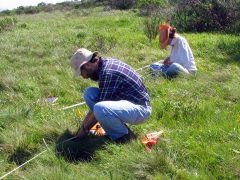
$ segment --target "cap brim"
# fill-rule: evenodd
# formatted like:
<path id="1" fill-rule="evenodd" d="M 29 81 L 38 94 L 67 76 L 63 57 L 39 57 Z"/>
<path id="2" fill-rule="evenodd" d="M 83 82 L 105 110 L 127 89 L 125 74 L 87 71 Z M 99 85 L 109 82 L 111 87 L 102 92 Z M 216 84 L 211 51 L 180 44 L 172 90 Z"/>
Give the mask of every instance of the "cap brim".
<path id="1" fill-rule="evenodd" d="M 94 56 L 94 54 L 97 55 L 98 55 L 98 51 L 94 51 L 93 54 Z"/>
<path id="2" fill-rule="evenodd" d="M 169 38 L 169 34 L 170 28 L 166 29 L 161 29 L 160 32 L 160 48 L 164 49 L 164 47 L 165 49 L 168 44 Z"/>
<path id="3" fill-rule="evenodd" d="M 74 76 L 80 76 L 81 72 L 80 69 L 80 65 L 77 70 L 74 72 Z"/>
<path id="4" fill-rule="evenodd" d="M 74 74 L 74 76 L 80 76 L 81 74 L 81 67 L 88 62 L 90 61 L 86 61 L 82 63 L 77 69 Z"/>
<path id="5" fill-rule="evenodd" d="M 160 48 L 162 49 L 166 48 L 166 47 L 168 44 L 169 38 L 170 28 L 171 28 L 169 24 L 163 24 L 161 25 L 160 25 L 159 29 L 160 33 L 159 40 L 160 44 Z"/>

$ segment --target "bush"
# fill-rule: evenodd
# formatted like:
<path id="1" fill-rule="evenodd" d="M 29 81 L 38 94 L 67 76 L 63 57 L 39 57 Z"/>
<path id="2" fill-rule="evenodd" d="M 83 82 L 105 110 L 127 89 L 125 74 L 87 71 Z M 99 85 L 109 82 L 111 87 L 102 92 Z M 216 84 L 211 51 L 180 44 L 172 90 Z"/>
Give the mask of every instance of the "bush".
<path id="1" fill-rule="evenodd" d="M 143 25 L 144 23 L 144 32 L 147 37 L 148 38 L 150 43 L 155 39 L 159 32 L 159 25 L 161 21 L 158 17 L 149 17 L 145 19 Z"/>
<path id="2" fill-rule="evenodd" d="M 224 1 L 216 0 L 212 0 L 208 1 L 204 0 L 195 1 L 189 0 L 180 0 L 175 7 L 175 12 L 176 12 L 173 16 L 172 24 L 174 24 L 179 30 L 186 31 L 195 31 L 199 32 L 208 31 L 224 31 L 239 32 L 239 13 L 240 3 L 235 0 Z"/>
<path id="3" fill-rule="evenodd" d="M 172 9 L 168 6 L 170 4 L 165 0 L 139 0 L 137 4 L 137 6 L 140 10 L 140 14 L 144 16 L 157 16 L 162 18 L 169 14 L 168 12 Z"/>
<path id="4" fill-rule="evenodd" d="M 106 33 L 94 32 L 90 41 L 91 43 L 90 47 L 89 48 L 89 49 L 93 49 L 99 51 L 103 53 L 107 53 L 116 46 L 117 42 L 117 38 L 116 37 L 112 35 L 107 32 Z"/>
<path id="5" fill-rule="evenodd" d="M 25 29 L 29 28 L 28 27 L 26 23 L 21 24 L 19 27 Z"/>
<path id="6" fill-rule="evenodd" d="M 39 8 L 35 6 L 29 6 L 24 8 L 24 13 L 27 14 L 35 14 L 40 12 Z"/>
<path id="7" fill-rule="evenodd" d="M 81 6 L 80 7 L 86 8 L 90 8 L 94 7 L 96 3 L 95 0 L 81 0 L 81 5 L 80 3 Z"/>
<path id="8" fill-rule="evenodd" d="M 17 19 L 13 17 L 6 17 L 1 20 L 0 21 L 0 32 L 11 30 L 16 24 L 17 23 Z"/>
<path id="9" fill-rule="evenodd" d="M 0 12 L 0 16 L 8 16 L 12 14 L 12 11 L 8 10 L 4 10 Z"/>
<path id="10" fill-rule="evenodd" d="M 78 33 L 76 37 L 76 43 L 80 48 L 80 46 L 84 46 L 85 41 L 87 36 L 87 33 L 83 31 L 82 31 Z"/>
<path id="11" fill-rule="evenodd" d="M 15 10 L 16 14 L 18 14 L 19 15 L 24 13 L 24 9 L 26 9 L 22 6 L 20 6 Z"/>
<path id="12" fill-rule="evenodd" d="M 144 16 L 147 16 L 144 21 L 143 24 L 144 28 L 144 32 L 147 37 L 148 38 L 150 43 L 155 39 L 159 32 L 159 24 L 163 23 L 164 21 L 169 19 L 169 16 L 171 16 L 172 10 L 172 8 L 171 8 L 166 0 L 139 0 L 137 5 L 140 9 L 140 14 Z"/>
<path id="13" fill-rule="evenodd" d="M 135 3 L 135 0 L 111 0 L 111 1 L 110 3 L 113 8 L 120 9 L 124 10 L 129 9 L 133 7 Z"/>

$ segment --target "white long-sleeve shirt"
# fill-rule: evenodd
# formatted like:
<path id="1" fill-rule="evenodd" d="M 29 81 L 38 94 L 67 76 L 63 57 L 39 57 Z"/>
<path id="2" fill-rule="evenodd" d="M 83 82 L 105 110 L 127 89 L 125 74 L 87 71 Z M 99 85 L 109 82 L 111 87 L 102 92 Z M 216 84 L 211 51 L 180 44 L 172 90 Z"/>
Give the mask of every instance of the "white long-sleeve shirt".
<path id="1" fill-rule="evenodd" d="M 170 58 L 170 62 L 177 63 L 181 65 L 189 71 L 197 71 L 196 65 L 194 59 L 193 54 L 189 45 L 186 39 L 180 36 L 177 36 L 173 38 L 170 44 L 172 46 Z"/>

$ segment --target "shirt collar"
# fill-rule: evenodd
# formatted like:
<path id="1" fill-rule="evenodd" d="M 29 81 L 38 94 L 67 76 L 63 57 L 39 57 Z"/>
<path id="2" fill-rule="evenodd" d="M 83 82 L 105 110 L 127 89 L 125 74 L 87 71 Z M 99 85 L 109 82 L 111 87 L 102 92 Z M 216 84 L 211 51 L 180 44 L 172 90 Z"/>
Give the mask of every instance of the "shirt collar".
<path id="1" fill-rule="evenodd" d="M 173 38 L 170 44 L 172 46 L 174 46 L 176 44 L 177 40 L 177 38 Z"/>

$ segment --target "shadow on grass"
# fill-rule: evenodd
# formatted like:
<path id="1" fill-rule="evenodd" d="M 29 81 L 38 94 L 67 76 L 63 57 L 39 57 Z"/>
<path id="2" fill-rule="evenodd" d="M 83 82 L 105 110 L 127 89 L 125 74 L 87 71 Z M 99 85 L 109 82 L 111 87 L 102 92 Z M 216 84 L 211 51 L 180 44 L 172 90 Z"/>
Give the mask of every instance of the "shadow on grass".
<path id="1" fill-rule="evenodd" d="M 32 154 L 33 153 L 24 148 L 20 147 L 18 147 L 15 151 L 8 159 L 9 162 L 15 162 L 18 166 L 22 164 L 28 160 L 29 160 Z"/>
<path id="2" fill-rule="evenodd" d="M 87 136 L 86 138 L 80 139 L 76 139 L 78 138 L 65 142 L 63 142 L 73 137 L 75 136 L 67 130 L 66 129 L 65 133 L 60 136 L 56 143 L 57 144 L 55 148 L 57 156 L 63 156 L 66 161 L 75 163 L 80 161 L 81 162 L 89 162 L 94 158 L 95 152 L 96 150 L 100 149 L 104 149 L 105 146 L 110 143 L 110 141 L 103 137 L 95 136 Z"/>

